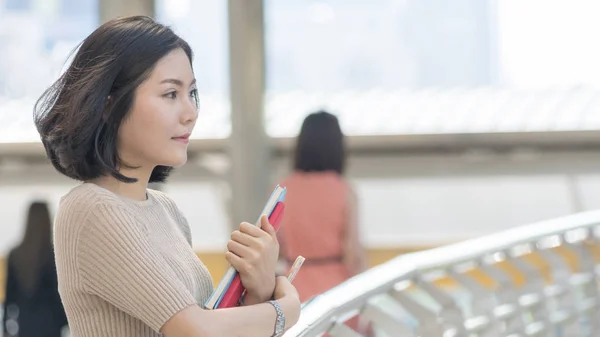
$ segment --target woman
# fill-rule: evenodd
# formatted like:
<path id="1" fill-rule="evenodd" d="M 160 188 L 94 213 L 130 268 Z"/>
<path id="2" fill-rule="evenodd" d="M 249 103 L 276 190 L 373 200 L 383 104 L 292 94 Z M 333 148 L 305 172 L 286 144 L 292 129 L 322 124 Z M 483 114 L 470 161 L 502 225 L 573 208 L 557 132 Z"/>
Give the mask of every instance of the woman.
<path id="1" fill-rule="evenodd" d="M 52 246 L 51 219 L 47 204 L 43 202 L 33 202 L 29 207 L 24 235 L 20 244 L 10 252 L 7 261 L 6 287 L 4 307 L 3 326 L 4 336 L 34 337 L 60 337 L 62 329 L 67 325 L 65 314 L 58 292 L 56 270 Z"/>
<path id="2" fill-rule="evenodd" d="M 48 156 L 58 172 L 82 182 L 61 199 L 55 223 L 55 246 L 59 288 L 73 337 L 128 336 L 268 336 L 280 334 L 282 329 L 291 327 L 298 320 L 300 304 L 296 290 L 285 278 L 274 278 L 274 271 L 278 253 L 278 243 L 273 229 L 266 218 L 262 218 L 262 230 L 244 222 L 232 233 L 226 258 L 239 272 L 247 293 L 243 307 L 219 310 L 202 310 L 201 306 L 213 290 L 210 274 L 192 251 L 190 229 L 184 215 L 167 195 L 147 188 L 149 183 L 165 181 L 172 168 L 183 165 L 187 159 L 187 145 L 198 115 L 196 81 L 192 68 L 192 52 L 188 44 L 168 28 L 147 17 L 136 16 L 112 20 L 102 25 L 84 40 L 68 69 L 37 102 L 35 122 Z"/>
<path id="3" fill-rule="evenodd" d="M 304 255 L 306 261 L 294 281 L 302 302 L 339 284 L 365 269 L 365 253 L 360 243 L 357 216 L 357 197 L 343 175 L 345 162 L 344 138 L 337 118 L 330 113 L 319 111 L 306 117 L 302 125 L 297 141 L 294 166 L 294 172 L 279 183 L 287 188 L 286 209 L 279 232 L 280 254 L 284 266 L 288 266 L 293 256 Z"/>

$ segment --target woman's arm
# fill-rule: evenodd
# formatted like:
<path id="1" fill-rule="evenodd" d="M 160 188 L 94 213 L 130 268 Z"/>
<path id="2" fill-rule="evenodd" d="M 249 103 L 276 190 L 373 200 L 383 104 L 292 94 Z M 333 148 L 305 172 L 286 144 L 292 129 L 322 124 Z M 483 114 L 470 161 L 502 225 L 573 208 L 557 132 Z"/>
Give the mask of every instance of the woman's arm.
<path id="1" fill-rule="evenodd" d="M 348 208 L 344 234 L 343 257 L 344 263 L 353 276 L 367 270 L 367 259 L 365 250 L 360 241 L 360 234 L 358 220 L 358 199 L 356 194 L 353 189 L 349 187 L 347 209 Z"/>
<path id="2" fill-rule="evenodd" d="M 269 302 L 255 305 L 217 310 L 204 310 L 197 306 L 189 307 L 178 313 L 164 325 L 161 331 L 166 337 L 211 337 L 232 336 L 239 337 L 262 336 L 269 337 L 275 333 L 276 310 Z M 295 324 L 299 318 L 300 308 L 300 301 L 294 288 L 285 278 L 279 277 L 275 297 L 280 305 L 286 317 L 286 330 Z"/>

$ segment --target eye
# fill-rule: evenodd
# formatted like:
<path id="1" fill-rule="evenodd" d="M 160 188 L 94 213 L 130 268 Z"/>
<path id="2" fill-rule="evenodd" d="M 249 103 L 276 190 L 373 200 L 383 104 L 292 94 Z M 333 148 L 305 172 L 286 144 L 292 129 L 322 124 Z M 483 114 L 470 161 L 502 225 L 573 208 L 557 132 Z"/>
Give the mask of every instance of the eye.
<path id="1" fill-rule="evenodd" d="M 177 93 L 176 91 L 172 91 L 168 93 L 163 96 L 170 99 L 176 99 L 177 97 Z"/>

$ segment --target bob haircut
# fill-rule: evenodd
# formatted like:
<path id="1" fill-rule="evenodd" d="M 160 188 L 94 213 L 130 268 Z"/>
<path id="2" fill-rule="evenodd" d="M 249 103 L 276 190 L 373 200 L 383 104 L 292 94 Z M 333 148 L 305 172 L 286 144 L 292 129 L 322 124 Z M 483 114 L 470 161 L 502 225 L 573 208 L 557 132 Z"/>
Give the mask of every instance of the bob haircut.
<path id="1" fill-rule="evenodd" d="M 337 117 L 325 111 L 318 111 L 307 116 L 303 122 L 300 133 L 297 139 L 294 168 L 297 170 L 305 172 L 313 172 L 334 171 L 341 175 L 344 173 L 345 165 L 345 153 L 344 136 L 341 130 Z"/>
<path id="2" fill-rule="evenodd" d="M 132 183 L 138 180 L 119 173 L 119 167 L 128 167 L 119 157 L 116 146 L 119 127 L 127 116 L 133 104 L 137 87 L 146 80 L 159 60 L 173 50 L 182 48 L 192 64 L 193 54 L 190 46 L 169 28 L 146 16 L 132 16 L 112 20 L 103 24 L 84 40 L 67 70 L 37 101 L 34 108 L 34 121 L 49 159 L 54 167 L 61 173 L 75 180 L 84 181 L 107 175 L 111 175 L 122 182 Z M 164 182 L 173 168 L 166 166 L 156 166 L 148 182 Z"/>

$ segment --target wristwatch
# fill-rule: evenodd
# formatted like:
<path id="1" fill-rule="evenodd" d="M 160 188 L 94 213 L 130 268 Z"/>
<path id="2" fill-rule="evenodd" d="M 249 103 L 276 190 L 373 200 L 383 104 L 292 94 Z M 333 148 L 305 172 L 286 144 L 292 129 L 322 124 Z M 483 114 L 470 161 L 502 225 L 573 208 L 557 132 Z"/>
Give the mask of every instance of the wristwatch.
<path id="1" fill-rule="evenodd" d="M 279 337 L 283 335 L 285 327 L 285 316 L 278 302 L 274 301 L 275 300 L 271 300 L 267 302 L 270 303 L 275 309 L 277 314 L 276 319 L 273 337 Z"/>

